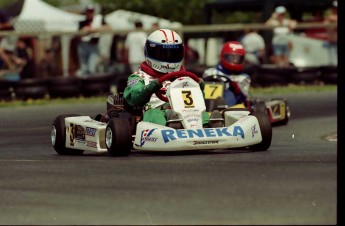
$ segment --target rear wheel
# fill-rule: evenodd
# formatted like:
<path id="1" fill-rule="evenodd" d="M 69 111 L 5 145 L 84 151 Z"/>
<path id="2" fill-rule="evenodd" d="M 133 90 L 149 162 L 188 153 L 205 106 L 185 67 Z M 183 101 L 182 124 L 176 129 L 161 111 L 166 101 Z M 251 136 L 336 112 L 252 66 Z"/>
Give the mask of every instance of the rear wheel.
<path id="1" fill-rule="evenodd" d="M 271 123 L 269 119 L 269 117 L 266 111 L 255 111 L 250 114 L 256 117 L 259 123 L 260 128 L 261 132 L 262 139 L 261 143 L 251 146 L 250 149 L 254 151 L 265 151 L 270 147 L 272 138 L 272 128 Z"/>
<path id="2" fill-rule="evenodd" d="M 253 105 L 252 110 L 255 112 L 267 112 L 267 108 L 265 102 L 261 100 L 257 100 Z"/>
<path id="3" fill-rule="evenodd" d="M 60 115 L 56 117 L 54 121 L 52 126 L 51 137 L 51 141 L 54 148 L 56 152 L 60 155 L 82 155 L 84 151 L 75 149 L 66 148 L 65 144 L 66 142 L 66 133 L 65 118 L 70 117 L 77 116 L 81 116 L 77 114 L 63 114 L 65 115 Z"/>
<path id="4" fill-rule="evenodd" d="M 111 156 L 128 156 L 131 150 L 133 145 L 132 142 L 132 125 L 130 121 L 123 118 L 114 117 L 110 119 L 106 128 L 106 145 L 108 152 Z"/>

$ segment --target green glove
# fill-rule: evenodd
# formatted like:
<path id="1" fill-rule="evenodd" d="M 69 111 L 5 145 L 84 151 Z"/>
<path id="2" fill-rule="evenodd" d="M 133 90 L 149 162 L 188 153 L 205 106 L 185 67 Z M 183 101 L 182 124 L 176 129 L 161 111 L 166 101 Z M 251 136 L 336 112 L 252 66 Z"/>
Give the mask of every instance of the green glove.
<path id="1" fill-rule="evenodd" d="M 152 94 L 156 92 L 162 88 L 162 84 L 158 82 L 158 79 L 154 79 L 156 80 L 152 80 L 149 84 L 145 86 L 145 89 L 146 91 L 151 93 Z"/>

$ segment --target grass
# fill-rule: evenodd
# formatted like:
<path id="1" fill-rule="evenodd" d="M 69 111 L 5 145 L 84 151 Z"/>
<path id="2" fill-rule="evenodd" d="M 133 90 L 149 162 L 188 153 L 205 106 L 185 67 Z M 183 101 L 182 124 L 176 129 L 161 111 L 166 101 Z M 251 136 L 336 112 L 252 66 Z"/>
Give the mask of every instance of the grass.
<path id="1" fill-rule="evenodd" d="M 0 101 L 0 108 L 3 107 L 29 106 L 44 105 L 72 104 L 81 103 L 89 104 L 94 103 L 105 103 L 107 98 L 106 96 L 88 97 L 64 98 L 50 99 L 47 95 L 45 98 L 41 99 L 16 100 L 8 101 Z M 337 85 L 297 85 L 289 84 L 291 85 L 283 86 L 261 87 L 252 87 L 250 91 L 251 95 L 266 94 L 274 94 L 304 92 L 309 92 L 332 91 L 337 91 Z"/>

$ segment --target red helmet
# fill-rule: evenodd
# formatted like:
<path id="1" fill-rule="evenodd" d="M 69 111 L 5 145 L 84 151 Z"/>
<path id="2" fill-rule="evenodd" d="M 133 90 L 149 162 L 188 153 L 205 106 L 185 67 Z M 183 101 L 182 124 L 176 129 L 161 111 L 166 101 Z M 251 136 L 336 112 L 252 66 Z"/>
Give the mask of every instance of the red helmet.
<path id="1" fill-rule="evenodd" d="M 232 41 L 231 41 L 224 43 L 224 44 L 221 51 L 220 57 L 221 61 L 220 62 L 223 67 L 228 70 L 233 71 L 241 72 L 243 70 L 244 66 L 244 62 L 245 50 L 242 44 L 238 42 Z"/>

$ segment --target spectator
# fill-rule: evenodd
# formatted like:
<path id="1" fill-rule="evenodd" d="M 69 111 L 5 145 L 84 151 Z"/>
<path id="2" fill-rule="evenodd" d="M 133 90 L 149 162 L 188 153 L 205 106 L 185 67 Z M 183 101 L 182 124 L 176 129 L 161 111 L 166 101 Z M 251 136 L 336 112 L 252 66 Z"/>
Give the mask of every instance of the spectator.
<path id="1" fill-rule="evenodd" d="M 12 71 L 25 64 L 22 60 L 15 56 L 16 45 L 18 38 L 17 36 L 13 35 L 10 36 L 0 37 L 0 56 L 2 63 L 1 67 L 2 69 L 6 69 Z M 0 10 L 0 31 L 14 31 L 14 28 L 11 20 L 7 14 L 2 10 Z"/>
<path id="2" fill-rule="evenodd" d="M 189 45 L 189 38 L 185 38 L 184 40 L 185 48 L 185 62 L 184 60 L 185 65 L 194 65 L 198 64 L 199 60 L 199 53 Z"/>
<path id="3" fill-rule="evenodd" d="M 271 17 L 266 21 L 266 24 L 274 27 L 273 30 L 272 48 L 273 50 L 273 63 L 279 66 L 284 67 L 289 66 L 289 56 L 292 45 L 289 39 L 289 36 L 297 25 L 297 21 L 291 19 L 286 17 L 287 12 L 285 6 L 277 6 L 275 10 Z"/>
<path id="4" fill-rule="evenodd" d="M 20 76 L 22 79 L 25 78 L 33 78 L 35 75 L 35 65 L 33 57 L 33 51 L 29 43 L 30 39 L 26 40 L 23 38 L 19 38 L 17 42 L 16 53 L 15 51 L 16 57 L 18 57 L 24 63 L 23 66 L 22 70 L 20 72 Z"/>
<path id="5" fill-rule="evenodd" d="M 38 69 L 40 76 L 44 78 L 57 76 L 57 67 L 55 61 L 56 60 L 55 57 L 54 49 L 52 48 L 46 48 L 45 50 L 45 54 L 44 58 L 40 61 L 38 65 Z"/>
<path id="6" fill-rule="evenodd" d="M 139 30 L 143 28 L 143 25 L 141 21 L 136 21 L 135 24 L 136 31 L 133 31 L 129 33 L 128 34 L 125 41 L 125 46 L 127 54 L 128 61 L 130 65 L 131 71 L 133 73 L 137 71 L 140 65 L 145 59 L 144 51 L 146 39 L 147 39 L 147 33 Z"/>
<path id="7" fill-rule="evenodd" d="M 324 40 L 328 39 L 327 38 L 327 33 L 325 28 L 321 27 L 316 27 L 318 28 L 311 28 L 307 29 L 304 31 L 304 35 L 308 37 L 313 38 Z M 324 14 L 322 10 L 314 10 L 312 13 L 311 18 L 309 18 L 305 20 L 303 20 L 303 22 L 318 23 L 322 23 L 325 21 L 324 16 Z"/>
<path id="8" fill-rule="evenodd" d="M 249 29 L 245 31 L 245 36 L 241 39 L 241 43 L 244 47 L 246 51 L 245 58 L 246 62 L 250 64 L 258 65 L 263 63 L 265 58 L 265 42 L 263 38 L 260 34 L 258 34 L 256 30 L 252 29 Z"/>
<path id="9" fill-rule="evenodd" d="M 77 76 L 83 77 L 97 72 L 97 66 L 100 61 L 100 54 L 99 50 L 98 43 L 100 36 L 98 32 L 105 24 L 103 20 L 94 16 L 95 9 L 92 5 L 86 6 L 85 12 L 86 18 L 79 23 L 79 30 L 82 31 L 87 32 L 87 35 L 82 36 L 79 42 L 77 50 L 80 69 L 77 72 Z"/>
<path id="10" fill-rule="evenodd" d="M 327 29 L 328 35 L 329 48 L 330 62 L 331 65 L 337 65 L 337 37 L 338 35 L 337 30 L 338 30 L 336 25 L 336 27 L 330 28 Z M 332 23 L 337 25 L 338 21 L 337 8 L 337 1 L 333 1 L 329 14 L 325 19 L 325 23 L 328 24 L 332 24 Z"/>

